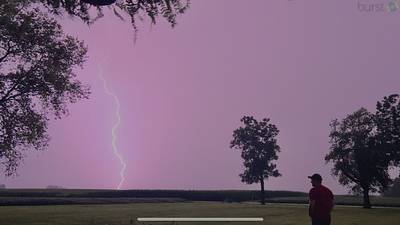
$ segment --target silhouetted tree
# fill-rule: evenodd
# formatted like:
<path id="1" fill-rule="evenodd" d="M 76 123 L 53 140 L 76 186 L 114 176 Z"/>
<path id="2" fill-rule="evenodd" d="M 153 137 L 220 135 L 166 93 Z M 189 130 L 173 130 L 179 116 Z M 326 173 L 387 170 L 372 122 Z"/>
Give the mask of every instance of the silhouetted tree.
<path id="1" fill-rule="evenodd" d="M 67 104 L 75 102 L 80 99 L 88 97 L 89 92 L 88 88 L 76 79 L 72 69 L 77 66 L 82 66 L 86 53 L 86 49 L 83 43 L 70 36 L 64 35 L 59 24 L 36 8 L 26 8 L 17 2 L 7 1 L 0 4 L 0 162 L 4 165 L 6 176 L 14 174 L 19 163 L 23 156 L 23 151 L 29 149 L 43 150 L 48 144 L 47 125 L 51 115 L 59 119 L 67 113 Z"/>
<path id="2" fill-rule="evenodd" d="M 377 110 L 376 115 L 377 129 L 377 133 L 379 144 L 386 157 L 390 164 L 390 165 L 400 167 L 400 97 L 397 93 L 383 98 L 383 101 L 378 101 L 376 106 Z"/>
<path id="3" fill-rule="evenodd" d="M 357 111 L 349 115 L 340 122 L 336 119 L 331 122 L 330 141 L 331 146 L 330 151 L 325 158 L 326 162 L 333 162 L 334 166 L 332 170 L 332 174 L 338 176 L 340 184 L 350 187 L 354 193 L 363 193 L 363 204 L 364 208 L 371 208 L 369 197 L 370 192 L 384 191 L 387 188 L 391 181 L 388 171 L 388 165 L 385 153 L 381 150 L 378 136 L 376 131 L 377 127 L 375 115 L 369 112 L 366 109 L 362 108 Z"/>
<path id="4" fill-rule="evenodd" d="M 230 144 L 231 149 L 232 148 L 241 150 L 241 156 L 244 160 L 245 171 L 240 175 L 242 182 L 249 184 L 256 183 L 260 183 L 261 187 L 261 204 L 265 204 L 265 199 L 264 180 L 270 177 L 277 177 L 281 175 L 276 168 L 276 164 L 272 162 L 278 159 L 277 153 L 280 152 L 280 148 L 275 137 L 278 135 L 279 131 L 276 126 L 270 123 L 270 119 L 264 118 L 260 122 L 250 116 L 244 116 L 240 121 L 244 123 L 244 127 L 240 127 L 233 132 L 233 139 Z"/>

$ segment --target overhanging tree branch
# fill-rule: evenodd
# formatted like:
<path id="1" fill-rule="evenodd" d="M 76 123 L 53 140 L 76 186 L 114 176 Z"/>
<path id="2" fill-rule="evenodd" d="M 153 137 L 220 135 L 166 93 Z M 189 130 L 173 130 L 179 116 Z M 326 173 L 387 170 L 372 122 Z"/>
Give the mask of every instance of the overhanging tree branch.
<path id="1" fill-rule="evenodd" d="M 6 1 L 4 5 L 0 5 L 0 17 L 9 23 L 0 23 L 0 46 L 6 46 L 7 51 L 0 59 L 4 61 L 9 57 L 13 57 L 13 63 L 8 65 L 7 68 L 0 67 L 2 94 L 0 98 L 0 164 L 4 166 L 5 174 L 9 176 L 14 174 L 23 156 L 21 151 L 30 149 L 41 150 L 45 149 L 48 141 L 47 128 L 48 116 L 55 115 L 58 119 L 67 112 L 67 104 L 88 96 L 90 91 L 78 81 L 74 80 L 73 69 L 82 65 L 85 58 L 86 50 L 82 42 L 64 34 L 56 21 L 38 10 L 27 8 L 20 10 L 18 2 Z M 14 40 L 10 45 L 10 40 Z"/>

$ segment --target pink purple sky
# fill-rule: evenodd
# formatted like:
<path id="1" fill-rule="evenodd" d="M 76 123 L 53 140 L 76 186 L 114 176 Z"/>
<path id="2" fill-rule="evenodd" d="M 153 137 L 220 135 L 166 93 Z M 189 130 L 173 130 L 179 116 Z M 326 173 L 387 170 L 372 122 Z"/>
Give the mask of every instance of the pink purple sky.
<path id="1" fill-rule="evenodd" d="M 242 169 L 240 153 L 229 148 L 233 130 L 239 126 L 242 115 L 253 115 L 257 118 L 268 117 L 281 129 L 278 140 L 282 150 L 277 164 L 283 176 L 266 181 L 266 189 L 307 191 L 310 186 L 307 175 L 318 172 L 325 178 L 325 182 L 336 194 L 346 192 L 330 174 L 331 164 L 325 164 L 323 159 L 329 148 L 329 122 L 336 117 L 341 118 L 363 106 L 373 111 L 376 101 L 386 95 L 400 91 L 399 61 L 400 57 L 400 12 L 360 11 L 357 4 L 387 3 L 379 0 L 339 0 L 331 1 L 309 0 L 250 0 L 192 0 L 191 8 L 178 19 L 178 26 L 172 30 L 164 21 L 152 27 L 147 22 L 141 24 L 137 43 L 133 46 L 133 36 L 130 25 L 113 16 L 107 16 L 89 28 L 77 20 L 63 19 L 65 31 L 85 41 L 89 48 L 89 57 L 83 70 L 77 70 L 78 78 L 91 86 L 92 92 L 91 98 L 70 106 L 70 115 L 62 120 L 51 121 L 49 132 L 52 138 L 48 151 L 28 153 L 17 177 L 1 178 L 0 182 L 10 187 L 44 187 L 48 185 L 58 185 L 69 188 L 115 188 L 119 181 L 120 163 L 111 150 L 111 128 L 115 121 L 115 101 L 103 91 L 97 65 L 101 64 L 110 89 L 118 96 L 121 104 L 122 123 L 118 130 L 117 145 L 127 164 L 126 179 L 122 189 L 259 189 L 258 185 L 243 185 L 238 176 Z"/>

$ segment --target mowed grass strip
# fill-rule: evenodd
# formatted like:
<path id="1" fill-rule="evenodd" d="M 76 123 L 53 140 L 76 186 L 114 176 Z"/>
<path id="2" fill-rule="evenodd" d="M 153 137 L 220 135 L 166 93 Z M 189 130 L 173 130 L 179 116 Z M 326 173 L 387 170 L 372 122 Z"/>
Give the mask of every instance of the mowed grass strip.
<path id="1" fill-rule="evenodd" d="M 400 207 L 400 198 L 398 197 L 388 197 L 374 196 L 370 196 L 370 199 L 372 206 L 379 206 L 396 207 Z M 363 204 L 363 198 L 360 196 L 353 196 L 345 195 L 347 196 L 336 195 L 335 198 L 335 204 L 338 205 L 355 205 L 362 206 Z M 309 200 L 308 197 L 304 196 L 305 197 L 283 197 L 271 198 L 267 199 L 267 202 L 276 203 L 296 203 L 307 204 Z"/>
<path id="2" fill-rule="evenodd" d="M 130 224 L 131 220 L 137 225 L 136 217 L 264 217 L 264 222 L 253 224 L 274 225 L 303 225 L 310 224 L 307 213 L 308 211 L 307 206 L 303 205 L 269 204 L 264 206 L 253 203 L 228 203 L 206 202 L 194 202 L 190 203 L 147 203 L 125 204 L 103 205 L 68 205 L 46 206 L 0 206 L 0 224 L 5 225 L 115 225 Z M 333 224 L 348 225 L 393 225 L 400 224 L 400 209 L 392 208 L 388 208 L 384 209 L 380 208 L 367 210 L 362 208 L 338 206 L 334 209 L 333 216 Z M 247 225 L 250 223 L 232 222 L 220 222 L 221 225 Z M 204 224 L 213 225 L 217 223 L 190 223 L 184 222 L 185 225 Z M 157 223 L 161 225 L 165 223 Z"/>

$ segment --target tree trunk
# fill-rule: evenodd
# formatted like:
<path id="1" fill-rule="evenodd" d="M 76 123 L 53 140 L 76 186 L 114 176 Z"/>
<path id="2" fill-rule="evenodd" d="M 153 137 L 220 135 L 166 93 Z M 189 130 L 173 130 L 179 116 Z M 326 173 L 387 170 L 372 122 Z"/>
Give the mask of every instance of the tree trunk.
<path id="1" fill-rule="evenodd" d="M 371 207 L 369 195 L 369 188 L 363 188 L 363 208 L 370 209 Z"/>
<path id="2" fill-rule="evenodd" d="M 262 179 L 260 180 L 261 186 L 261 204 L 264 205 L 265 205 L 265 196 L 264 183 L 264 179 Z"/>

